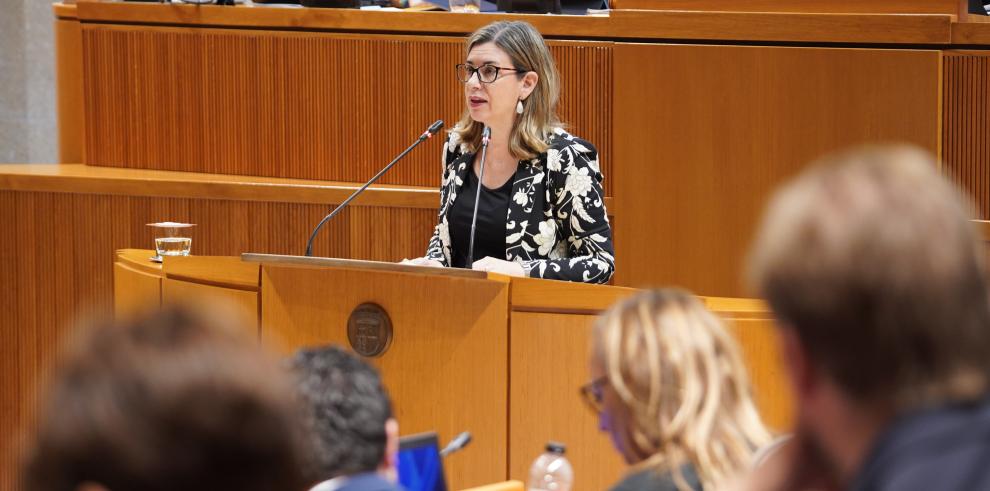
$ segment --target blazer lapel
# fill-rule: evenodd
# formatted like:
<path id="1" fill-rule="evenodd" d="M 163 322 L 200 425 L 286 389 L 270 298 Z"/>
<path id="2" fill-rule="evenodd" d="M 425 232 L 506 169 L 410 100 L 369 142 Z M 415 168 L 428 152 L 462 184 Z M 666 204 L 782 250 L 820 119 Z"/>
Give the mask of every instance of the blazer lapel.
<path id="1" fill-rule="evenodd" d="M 453 165 L 455 176 L 448 184 L 449 188 L 447 201 L 448 213 L 456 200 L 458 194 L 465 181 L 473 163 L 474 153 L 470 154 L 464 154 L 456 158 Z"/>
<path id="2" fill-rule="evenodd" d="M 542 193 L 543 169 L 539 164 L 537 159 L 520 161 L 517 170 L 513 177 L 513 183 L 507 210 L 506 225 L 506 260 L 514 260 L 518 258 L 525 260 L 531 260 L 532 244 L 528 243 L 527 231 L 538 228 L 538 223 L 542 218 L 542 202 L 540 198 Z"/>
<path id="3" fill-rule="evenodd" d="M 474 154 L 464 154 L 455 158 L 448 168 L 442 182 L 442 185 L 446 193 L 446 201 L 441 203 L 441 225 L 446 231 L 449 226 L 448 217 L 459 192 L 470 170 L 468 166 L 472 161 Z M 449 264 L 452 260 L 451 253 L 452 246 L 448 233 L 441 232 L 440 239 L 443 253 Z"/>

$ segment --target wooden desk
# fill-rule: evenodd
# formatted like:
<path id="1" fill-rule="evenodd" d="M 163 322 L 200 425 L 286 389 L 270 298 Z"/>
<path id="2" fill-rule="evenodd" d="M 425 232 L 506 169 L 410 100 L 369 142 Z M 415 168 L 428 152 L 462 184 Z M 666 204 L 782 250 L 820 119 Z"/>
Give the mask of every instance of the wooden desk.
<path id="1" fill-rule="evenodd" d="M 261 341 L 287 354 L 301 347 L 329 343 L 348 344 L 346 322 L 354 306 L 373 301 L 386 309 L 396 331 L 391 347 L 384 357 L 368 359 L 380 369 L 392 395 L 403 434 L 437 430 L 443 440 L 470 429 L 475 439 L 470 448 L 451 457 L 447 464 L 452 489 L 505 479 L 526 480 L 529 466 L 550 439 L 568 444 L 568 456 L 577 471 L 576 490 L 603 489 L 617 481 L 626 468 L 606 436 L 598 431 L 596 418 L 578 397 L 577 388 L 586 383 L 589 330 L 598 313 L 637 290 L 479 273 L 364 262 L 262 255 L 253 257 L 168 257 L 161 271 L 162 302 L 180 301 L 192 294 L 198 299 L 218 296 L 241 306 L 244 312 L 257 319 Z M 780 363 L 772 320 L 764 303 L 747 299 L 703 298 L 708 307 L 726 318 L 742 347 L 756 390 L 757 402 L 768 422 L 780 430 L 790 425 L 790 398 Z M 119 250 L 117 265 L 145 261 L 151 251 Z M 152 294 L 145 299 L 146 305 L 156 305 L 160 298 Z M 134 297 L 129 294 L 117 300 L 132 304 Z"/>
<path id="2" fill-rule="evenodd" d="M 840 13 L 903 14 L 941 14 L 957 16 L 965 14 L 968 9 L 967 0 L 902 0 L 894 2 L 886 0 L 736 0 L 728 4 L 719 0 L 614 0 L 612 8 L 629 9 L 670 10 L 691 10 L 716 11 L 730 8 L 735 11 L 752 12 Z"/>

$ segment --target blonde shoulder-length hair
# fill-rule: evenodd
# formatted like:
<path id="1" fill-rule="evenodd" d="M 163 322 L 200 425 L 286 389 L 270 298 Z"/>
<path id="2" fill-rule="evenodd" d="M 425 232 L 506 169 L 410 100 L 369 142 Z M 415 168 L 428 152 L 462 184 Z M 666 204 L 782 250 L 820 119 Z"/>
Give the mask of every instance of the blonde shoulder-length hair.
<path id="1" fill-rule="evenodd" d="M 562 127 L 556 113 L 560 87 L 559 76 L 554 60 L 540 33 L 529 23 L 518 21 L 499 21 L 484 26 L 470 36 L 465 45 L 465 58 L 475 46 L 490 42 L 508 54 L 519 78 L 530 72 L 534 72 L 539 76 L 535 88 L 523 103 L 523 113 L 517 115 L 509 139 L 509 150 L 516 158 L 523 159 L 532 158 L 548 149 L 547 140 L 555 128 Z M 483 125 L 471 119 L 469 111 L 465 110 L 456 126 L 451 130 L 472 153 L 480 146 Z"/>
<path id="2" fill-rule="evenodd" d="M 642 293 L 613 307 L 598 320 L 594 329 L 593 354 L 622 405 L 615 420 L 621 428 L 616 432 L 625 449 L 640 461 L 633 468 L 670 472 L 679 490 L 691 489 L 680 469 L 686 464 L 691 464 L 704 489 L 716 489 L 736 474 L 748 468 L 756 451 L 771 441 L 771 435 L 763 423 L 753 402 L 746 370 L 738 346 L 718 317 L 702 305 L 697 298 L 680 289 L 662 289 Z"/>

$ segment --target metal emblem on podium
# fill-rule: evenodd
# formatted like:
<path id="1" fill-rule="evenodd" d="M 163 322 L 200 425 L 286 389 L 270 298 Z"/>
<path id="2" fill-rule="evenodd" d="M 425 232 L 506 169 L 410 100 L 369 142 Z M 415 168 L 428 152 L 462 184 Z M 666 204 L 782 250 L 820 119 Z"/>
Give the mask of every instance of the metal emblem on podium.
<path id="1" fill-rule="evenodd" d="M 392 341 L 393 331 L 391 320 L 384 308 L 374 303 L 363 303 L 356 307 L 351 313 L 348 320 L 347 333 L 350 346 L 358 354 L 365 357 L 375 357 L 383 355 L 389 348 Z"/>

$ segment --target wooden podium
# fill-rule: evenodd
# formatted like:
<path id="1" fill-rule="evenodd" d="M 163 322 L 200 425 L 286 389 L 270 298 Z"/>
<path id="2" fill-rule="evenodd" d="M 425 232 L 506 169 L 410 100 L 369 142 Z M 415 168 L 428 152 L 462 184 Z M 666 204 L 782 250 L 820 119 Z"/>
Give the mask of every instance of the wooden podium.
<path id="1" fill-rule="evenodd" d="M 436 430 L 444 442 L 465 429 L 473 433 L 473 441 L 467 449 L 450 456 L 445 463 L 451 490 L 511 479 L 525 480 L 529 466 L 548 440 L 563 441 L 576 471 L 576 489 L 603 489 L 618 480 L 625 468 L 605 435 L 598 432 L 596 416 L 583 405 L 577 389 L 587 381 L 588 333 L 595 316 L 616 301 L 637 291 L 627 288 L 509 277 L 472 271 L 432 268 L 365 261 L 250 254 L 234 257 L 168 257 L 162 266 L 147 261 L 152 251 L 121 250 L 114 265 L 115 306 L 118 313 L 161 303 L 220 296 L 243 308 L 261 342 L 286 355 L 303 346 L 337 343 L 360 351 L 388 344 L 386 352 L 366 359 L 380 369 L 393 399 L 402 434 Z M 780 425 L 788 403 L 777 369 L 772 330 L 761 302 L 736 299 L 705 299 L 710 307 L 735 320 L 756 382 L 769 397 L 762 397 L 765 414 Z M 391 321 L 391 343 L 382 343 L 381 322 L 366 304 L 378 305 Z"/>

